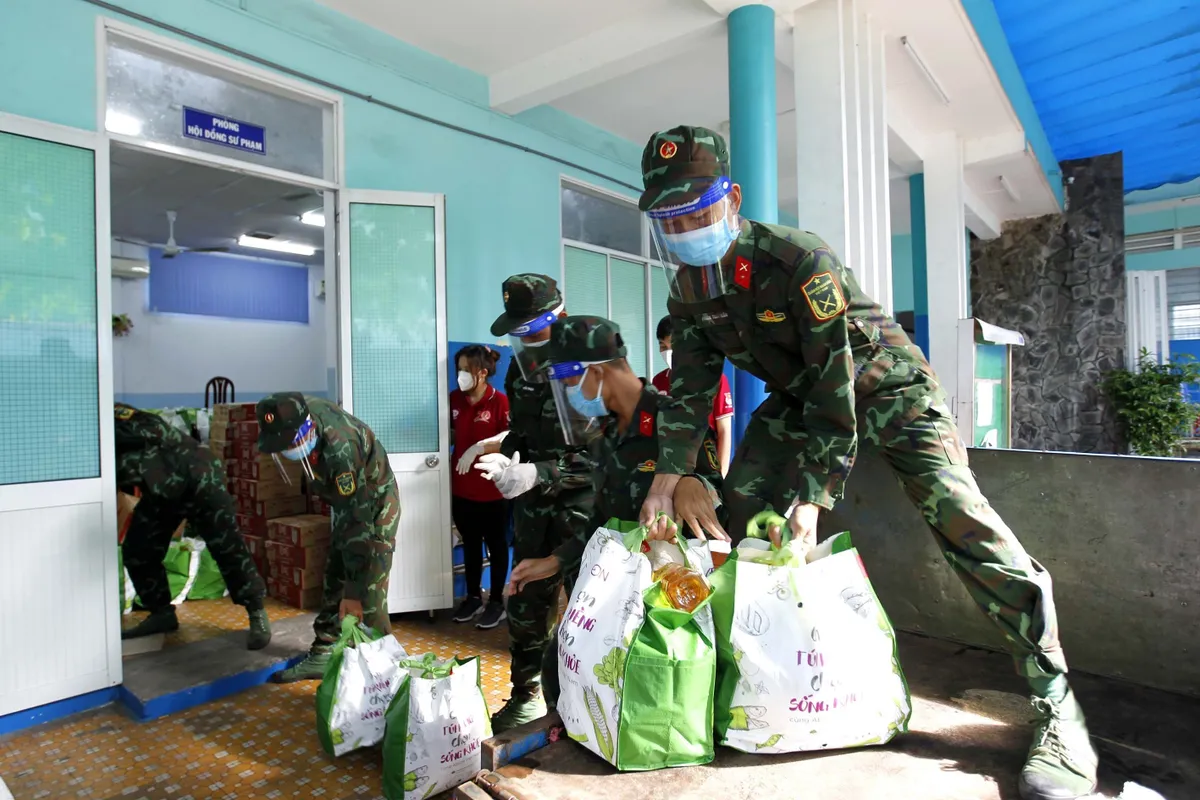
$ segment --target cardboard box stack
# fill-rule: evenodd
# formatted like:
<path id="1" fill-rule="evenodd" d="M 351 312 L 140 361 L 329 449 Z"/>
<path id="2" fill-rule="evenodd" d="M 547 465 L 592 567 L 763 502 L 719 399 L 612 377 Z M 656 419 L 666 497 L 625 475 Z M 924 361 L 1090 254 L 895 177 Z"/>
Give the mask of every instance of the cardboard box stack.
<path id="1" fill-rule="evenodd" d="M 267 527 L 266 554 L 269 565 L 268 592 L 273 597 L 295 607 L 308 609 L 319 606 L 321 600 L 324 570 L 330 547 L 331 531 L 329 516 L 306 514 L 270 520 Z"/>
<path id="2" fill-rule="evenodd" d="M 237 524 L 259 571 L 270 587 L 272 575 L 266 544 L 270 521 L 304 513 L 309 506 L 300 465 L 284 461 L 282 473 L 271 456 L 260 454 L 257 449 L 258 425 L 255 415 L 255 403 L 241 404 L 220 404 L 214 407 L 210 428 L 210 448 L 225 464 L 229 490 L 237 505 Z"/>

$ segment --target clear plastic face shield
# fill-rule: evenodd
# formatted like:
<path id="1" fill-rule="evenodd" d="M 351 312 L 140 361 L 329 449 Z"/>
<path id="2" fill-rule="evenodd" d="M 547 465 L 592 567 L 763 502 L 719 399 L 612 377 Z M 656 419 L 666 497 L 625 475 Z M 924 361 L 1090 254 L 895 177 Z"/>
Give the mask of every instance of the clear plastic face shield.
<path id="1" fill-rule="evenodd" d="M 725 176 L 714 180 L 700 196 L 683 204 L 654 209 L 646 212 L 658 253 L 666 270 L 670 294 L 680 302 L 691 303 L 717 298 L 724 294 L 727 286 L 721 261 L 740 236 L 741 220 L 733 204 L 732 181 Z"/>
<path id="2" fill-rule="evenodd" d="M 285 482 L 291 485 L 291 479 L 282 460 L 300 463 L 305 474 L 310 480 L 314 480 L 314 476 L 309 458 L 316 446 L 318 438 L 317 430 L 311 416 L 307 416 L 298 431 L 291 446 L 280 453 L 271 454 L 273 459 Z"/>
<path id="3" fill-rule="evenodd" d="M 608 413 L 601 394 L 603 379 L 596 370 L 588 370 L 593 364 L 602 362 L 563 362 L 550 365 L 548 370 L 552 392 L 565 444 L 572 447 L 584 445 L 601 433 Z"/>
<path id="4" fill-rule="evenodd" d="M 523 377 L 528 382 L 542 382 L 546 380 L 545 368 L 548 362 L 548 346 L 550 338 L 550 327 L 558 318 L 563 309 L 561 305 L 552 311 L 545 312 L 511 331 L 508 338 L 515 359 Z"/>

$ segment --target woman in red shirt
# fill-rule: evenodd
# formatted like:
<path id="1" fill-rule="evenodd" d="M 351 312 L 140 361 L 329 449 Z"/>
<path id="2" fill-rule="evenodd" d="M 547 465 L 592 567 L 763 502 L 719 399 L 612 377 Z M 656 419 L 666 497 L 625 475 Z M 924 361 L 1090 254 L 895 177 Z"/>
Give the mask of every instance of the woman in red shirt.
<path id="1" fill-rule="evenodd" d="M 467 622 L 480 615 L 477 627 L 487 629 L 496 627 L 506 616 L 502 600 L 502 591 L 507 579 L 508 565 L 507 527 L 508 507 L 495 485 L 479 471 L 471 468 L 476 458 L 486 452 L 496 452 L 509 427 L 509 405 L 507 397 L 489 384 L 488 380 L 494 375 L 499 353 L 483 345 L 469 345 L 459 350 L 455 357 L 458 388 L 450 393 L 449 402 L 452 418 L 451 440 L 458 458 L 452 478 L 452 516 L 462 539 L 467 595 L 453 615 L 455 622 Z M 488 606 L 484 607 L 481 594 L 482 548 L 486 544 L 490 561 L 491 588 Z"/>

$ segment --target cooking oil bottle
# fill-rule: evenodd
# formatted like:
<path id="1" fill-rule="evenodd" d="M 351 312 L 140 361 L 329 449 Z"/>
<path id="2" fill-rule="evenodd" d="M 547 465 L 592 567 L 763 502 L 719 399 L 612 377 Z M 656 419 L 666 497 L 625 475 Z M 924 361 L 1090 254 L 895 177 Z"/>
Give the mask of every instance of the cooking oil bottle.
<path id="1" fill-rule="evenodd" d="M 710 590 L 703 578 L 698 572 L 678 563 L 669 562 L 654 571 L 652 578 L 659 582 L 663 592 L 672 607 L 690 613 L 696 609 L 710 594 Z"/>

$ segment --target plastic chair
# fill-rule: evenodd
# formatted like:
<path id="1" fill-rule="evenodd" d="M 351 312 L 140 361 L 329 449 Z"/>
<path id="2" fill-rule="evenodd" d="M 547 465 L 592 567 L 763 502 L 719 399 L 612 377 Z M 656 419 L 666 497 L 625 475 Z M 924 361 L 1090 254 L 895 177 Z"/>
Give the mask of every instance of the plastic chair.
<path id="1" fill-rule="evenodd" d="M 235 388 L 233 383 L 229 378 L 218 376 L 211 379 L 207 384 L 205 390 L 205 403 L 204 407 L 206 410 L 210 408 L 210 392 L 213 404 L 222 404 L 236 402 Z"/>

